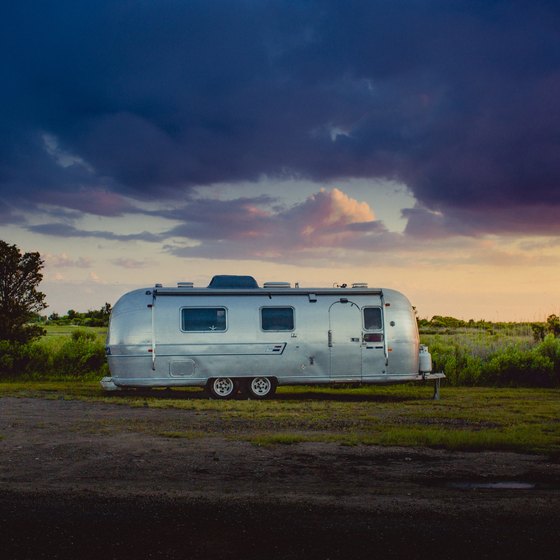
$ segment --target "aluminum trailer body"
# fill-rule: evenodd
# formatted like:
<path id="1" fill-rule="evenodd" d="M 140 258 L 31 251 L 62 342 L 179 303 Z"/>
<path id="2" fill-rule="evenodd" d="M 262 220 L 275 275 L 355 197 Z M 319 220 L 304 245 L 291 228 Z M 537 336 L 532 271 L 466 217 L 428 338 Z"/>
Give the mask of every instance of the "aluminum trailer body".
<path id="1" fill-rule="evenodd" d="M 176 287 L 157 287 L 135 290 L 122 296 L 112 310 L 107 340 L 107 356 L 111 377 L 101 381 L 105 389 L 195 386 L 208 387 L 214 397 L 228 398 L 242 388 L 255 398 L 270 396 L 277 385 L 343 383 L 388 383 L 427 379 L 439 380 L 444 374 L 431 374 L 431 359 L 426 347 L 420 347 L 416 318 L 408 298 L 395 290 L 366 287 L 362 284 L 349 288 L 300 288 L 277 282 L 265 283 L 263 287 L 247 287 L 233 281 L 234 287 L 219 287 L 195 288 L 189 283 L 181 283 Z"/>

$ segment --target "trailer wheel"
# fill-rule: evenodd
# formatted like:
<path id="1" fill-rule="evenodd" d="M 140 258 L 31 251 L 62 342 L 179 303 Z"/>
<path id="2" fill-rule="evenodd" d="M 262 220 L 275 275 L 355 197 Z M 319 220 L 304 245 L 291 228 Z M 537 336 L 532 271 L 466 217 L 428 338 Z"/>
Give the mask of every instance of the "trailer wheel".
<path id="1" fill-rule="evenodd" d="M 265 399 L 271 397 L 275 393 L 276 387 L 276 383 L 273 378 L 261 377 L 257 377 L 250 380 L 247 385 L 247 392 L 249 397 L 255 399 Z"/>
<path id="2" fill-rule="evenodd" d="M 207 388 L 212 398 L 221 399 L 226 399 L 234 397 L 237 392 L 238 388 L 238 382 L 232 378 L 226 377 L 220 377 L 209 380 Z"/>

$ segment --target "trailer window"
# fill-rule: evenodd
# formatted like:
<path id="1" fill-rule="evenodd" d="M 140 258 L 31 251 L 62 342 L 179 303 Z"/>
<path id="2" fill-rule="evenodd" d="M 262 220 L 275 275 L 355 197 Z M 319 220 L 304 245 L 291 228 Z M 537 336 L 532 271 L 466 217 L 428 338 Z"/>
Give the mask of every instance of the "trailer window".
<path id="1" fill-rule="evenodd" d="M 382 325 L 381 308 L 375 307 L 369 307 L 363 309 L 363 313 L 364 327 L 365 330 L 377 330 L 382 329 Z"/>
<path id="2" fill-rule="evenodd" d="M 294 309 L 291 307 L 266 307 L 261 309 L 261 322 L 262 330 L 267 331 L 292 331 L 294 328 Z"/>
<path id="3" fill-rule="evenodd" d="M 184 308 L 181 310 L 182 326 L 182 330 L 189 332 L 203 332 L 226 331 L 226 308 Z"/>

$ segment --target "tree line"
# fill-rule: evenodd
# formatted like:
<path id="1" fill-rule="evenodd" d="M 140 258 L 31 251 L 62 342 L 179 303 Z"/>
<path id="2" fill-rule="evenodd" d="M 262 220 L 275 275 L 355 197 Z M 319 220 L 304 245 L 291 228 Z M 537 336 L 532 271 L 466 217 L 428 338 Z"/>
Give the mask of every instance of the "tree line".
<path id="1" fill-rule="evenodd" d="M 108 327 L 111 310 L 111 306 L 109 303 L 105 303 L 99 310 L 89 310 L 86 312 L 78 312 L 72 309 L 68 310 L 65 316 L 54 313 L 38 318 L 39 321 L 50 325 L 72 325 L 88 327 Z"/>
<path id="2" fill-rule="evenodd" d="M 501 322 L 492 322 L 484 320 L 476 320 L 471 319 L 467 321 L 449 316 L 434 315 L 431 319 L 421 318 L 417 320 L 420 331 L 427 334 L 431 333 L 436 334 L 443 331 L 451 332 L 458 329 L 473 329 L 484 330 L 492 332 L 525 326 L 531 330 L 535 342 L 543 341 L 548 334 L 552 334 L 556 338 L 560 338 L 560 318 L 555 314 L 550 314 L 544 322 L 527 322 L 523 323 Z"/>

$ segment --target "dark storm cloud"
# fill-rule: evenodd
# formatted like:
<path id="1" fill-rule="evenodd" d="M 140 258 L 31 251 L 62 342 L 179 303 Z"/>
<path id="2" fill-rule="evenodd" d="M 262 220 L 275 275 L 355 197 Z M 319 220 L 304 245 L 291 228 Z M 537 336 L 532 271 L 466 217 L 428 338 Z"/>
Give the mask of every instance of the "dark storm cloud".
<path id="1" fill-rule="evenodd" d="M 19 214 L 9 205 L 0 200 L 0 224 L 19 224 L 25 222 L 24 218 Z"/>
<path id="2" fill-rule="evenodd" d="M 501 208 L 493 208 L 491 212 L 492 221 L 489 223 L 489 216 L 475 208 L 448 208 L 445 213 L 435 212 L 419 206 L 409 209 L 403 209 L 402 214 L 407 220 L 405 234 L 410 237 L 419 239 L 442 238 L 453 236 L 468 236 L 475 237 L 483 233 L 496 234 L 505 233 L 516 235 L 526 234 L 530 223 L 530 233 L 544 235 L 560 235 L 560 220 L 559 207 L 554 205 L 536 204 L 522 206 L 505 206 Z"/>
<path id="3" fill-rule="evenodd" d="M 157 211 L 157 215 L 168 219 L 177 220 L 182 223 L 166 233 L 167 237 L 174 236 L 195 238 L 200 240 L 234 238 L 239 239 L 265 233 L 271 218 L 270 210 L 265 209 L 274 202 L 273 198 L 264 195 L 250 198 L 245 197 L 229 200 L 207 199 L 199 198 L 170 210 L 163 210 Z"/>
<path id="4" fill-rule="evenodd" d="M 82 230 L 70 225 L 57 223 L 52 223 L 48 224 L 44 224 L 28 226 L 27 229 L 32 232 L 45 235 L 63 237 L 71 237 L 94 238 L 104 239 L 118 241 L 141 241 L 154 242 L 161 241 L 163 237 L 147 232 L 143 232 L 135 234 L 117 234 L 109 231 L 87 230 Z"/>
<path id="5" fill-rule="evenodd" d="M 1 66 L 0 117 L 0 197 L 20 206 L 53 201 L 66 207 L 114 217 L 130 210 L 120 196 L 149 200 L 183 196 L 186 188 L 219 182 L 252 181 L 264 176 L 309 178 L 318 182 L 350 177 L 392 178 L 406 183 L 428 214 L 411 213 L 409 231 L 441 231 L 440 214 L 461 233 L 493 231 L 555 232 L 560 210 L 560 10 L 554 2 L 502 0 L 402 0 L 384 1 L 332 0 L 289 2 L 277 0 L 128 2 L 118 0 L 90 2 L 62 0 L 55 3 L 17 2 L 4 9 L 0 24 Z M 184 228 L 197 227 L 202 238 L 206 224 L 192 220 Z M 87 192 L 98 193 L 95 204 L 87 204 Z M 534 222 L 544 207 L 547 219 Z M 0 219 L 10 218 L 0 207 Z"/>

